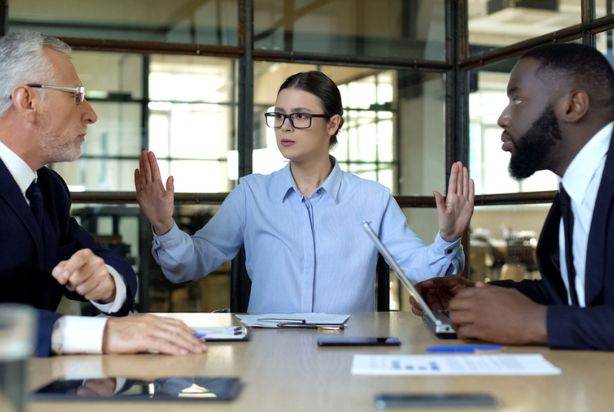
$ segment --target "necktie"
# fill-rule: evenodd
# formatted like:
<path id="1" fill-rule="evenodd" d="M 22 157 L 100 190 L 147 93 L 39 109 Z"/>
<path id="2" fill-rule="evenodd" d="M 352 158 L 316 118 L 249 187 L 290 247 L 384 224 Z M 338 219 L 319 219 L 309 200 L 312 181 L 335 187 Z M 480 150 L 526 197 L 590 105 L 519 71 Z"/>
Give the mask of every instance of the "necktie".
<path id="1" fill-rule="evenodd" d="M 561 214 L 563 219 L 565 248 L 565 258 L 567 270 L 569 288 L 569 292 L 571 299 L 573 305 L 578 306 L 578 300 L 575 285 L 575 267 L 573 261 L 573 231 L 574 219 L 572 210 L 570 197 L 561 184 L 559 193 Z"/>
<path id="2" fill-rule="evenodd" d="M 35 217 L 41 231 L 44 235 L 44 204 L 42 192 L 38 184 L 34 180 L 29 187 L 26 192 L 26 196 L 29 200 L 31 209 L 34 216 Z"/>

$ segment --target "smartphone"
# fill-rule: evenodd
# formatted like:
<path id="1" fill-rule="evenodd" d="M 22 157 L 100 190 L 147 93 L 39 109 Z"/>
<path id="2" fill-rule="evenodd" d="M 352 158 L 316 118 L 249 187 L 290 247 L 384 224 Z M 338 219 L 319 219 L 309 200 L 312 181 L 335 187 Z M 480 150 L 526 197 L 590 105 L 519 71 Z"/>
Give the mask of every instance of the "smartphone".
<path id="1" fill-rule="evenodd" d="M 400 346 L 400 340 L 396 337 L 357 337 L 335 336 L 326 336 L 324 337 L 319 337 L 317 341 L 319 346 Z"/>
<path id="2" fill-rule="evenodd" d="M 375 400 L 375 405 L 377 409 L 402 408 L 468 408 L 484 407 L 485 408 L 498 406 L 498 402 L 496 398 L 489 394 L 485 393 L 419 393 L 397 394 L 388 394 L 385 393 L 376 395 Z"/>

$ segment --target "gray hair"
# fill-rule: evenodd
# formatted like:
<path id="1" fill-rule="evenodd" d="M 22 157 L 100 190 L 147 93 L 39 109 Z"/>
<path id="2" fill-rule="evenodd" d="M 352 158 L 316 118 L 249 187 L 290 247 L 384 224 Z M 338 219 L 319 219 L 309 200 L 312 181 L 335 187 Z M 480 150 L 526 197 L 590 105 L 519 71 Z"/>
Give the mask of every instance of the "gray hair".
<path id="1" fill-rule="evenodd" d="M 53 68 L 43 52 L 43 48 L 49 48 L 68 55 L 71 51 L 70 46 L 55 37 L 51 37 L 35 32 L 11 32 L 0 39 L 0 115 L 6 112 L 11 106 L 10 97 L 14 88 L 18 85 L 36 82 L 43 82 L 52 80 Z"/>

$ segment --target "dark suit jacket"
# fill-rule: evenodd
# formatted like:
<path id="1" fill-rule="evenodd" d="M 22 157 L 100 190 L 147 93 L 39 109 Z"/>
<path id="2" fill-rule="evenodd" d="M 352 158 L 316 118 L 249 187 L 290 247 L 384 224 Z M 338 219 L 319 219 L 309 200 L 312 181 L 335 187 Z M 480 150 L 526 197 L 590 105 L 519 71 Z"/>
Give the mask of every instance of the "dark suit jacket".
<path id="1" fill-rule="evenodd" d="M 589 233 L 586 261 L 585 286 L 585 308 L 568 305 L 567 292 L 564 285 L 559 267 L 558 234 L 559 234 L 560 212 L 558 194 L 555 199 L 544 224 L 537 247 L 537 258 L 542 280 L 508 281 L 491 282 L 501 286 L 514 287 L 538 303 L 548 305 L 547 318 L 547 326 L 549 345 L 554 348 L 614 350 L 614 135 L 609 148 L 601 182 L 599 187 Z"/>
<path id="2" fill-rule="evenodd" d="M 0 271 L 0 302 L 11 302 L 29 304 L 39 309 L 39 344 L 36 355 L 45 356 L 50 353 L 51 328 L 57 317 L 54 313 L 63 294 L 75 299 L 80 299 L 79 295 L 69 292 L 51 276 L 51 270 L 62 260 L 68 259 L 77 251 L 84 248 L 89 248 L 122 275 L 127 287 L 127 300 L 123 307 L 115 315 L 127 314 L 132 308 L 136 291 L 136 276 L 130 265 L 96 243 L 90 234 L 82 228 L 70 214 L 71 201 L 69 192 L 65 183 L 57 173 L 45 167 L 38 170 L 38 182 L 43 194 L 49 225 L 48 235 L 50 239 L 43 244 L 43 237 L 29 206 L 12 176 L 2 161 L 0 160 Z"/>

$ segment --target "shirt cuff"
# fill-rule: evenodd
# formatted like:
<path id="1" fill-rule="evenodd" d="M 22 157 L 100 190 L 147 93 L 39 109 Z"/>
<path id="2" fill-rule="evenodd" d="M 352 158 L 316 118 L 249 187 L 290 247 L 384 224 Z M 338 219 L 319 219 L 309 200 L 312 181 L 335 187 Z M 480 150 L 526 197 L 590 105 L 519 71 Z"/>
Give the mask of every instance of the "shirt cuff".
<path id="1" fill-rule="evenodd" d="M 461 237 L 452 242 L 449 242 L 442 238 L 439 231 L 438 231 L 435 237 L 434 246 L 437 251 L 445 255 L 449 255 L 454 253 L 461 245 Z"/>
<path id="2" fill-rule="evenodd" d="M 178 227 L 176 223 L 174 223 L 171 229 L 166 233 L 161 235 L 157 235 L 152 227 L 153 238 L 153 242 L 154 246 L 158 247 L 162 246 L 163 247 L 167 247 L 171 246 L 180 242 L 182 238 L 182 231 Z"/>
<path id="3" fill-rule="evenodd" d="M 111 314 L 119 311 L 123 306 L 126 301 L 127 296 L 126 287 L 123 279 L 119 273 L 112 267 L 108 265 L 104 265 L 106 266 L 114 281 L 115 285 L 115 299 L 113 302 L 105 303 L 101 303 L 94 301 L 90 301 L 97 309 L 104 313 Z"/>
<path id="4" fill-rule="evenodd" d="M 107 321 L 106 317 L 63 316 L 56 321 L 53 328 L 51 347 L 53 353 L 58 354 L 88 353 L 93 354 L 98 354 L 102 353 L 102 347 L 104 331 Z"/>

